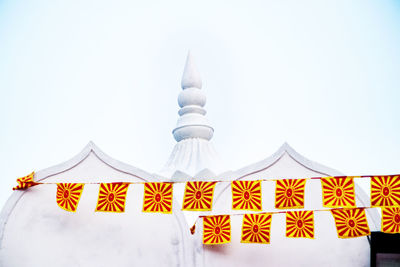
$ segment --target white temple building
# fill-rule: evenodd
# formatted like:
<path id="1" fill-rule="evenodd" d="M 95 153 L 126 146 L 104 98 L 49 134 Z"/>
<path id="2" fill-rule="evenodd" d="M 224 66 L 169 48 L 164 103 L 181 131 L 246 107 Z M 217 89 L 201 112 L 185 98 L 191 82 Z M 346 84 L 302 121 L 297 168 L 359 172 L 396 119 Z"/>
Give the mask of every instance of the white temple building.
<path id="1" fill-rule="evenodd" d="M 368 237 L 338 239 L 334 221 L 330 212 L 315 212 L 315 239 L 285 238 L 285 215 L 275 213 L 272 219 L 270 244 L 245 244 L 240 242 L 242 216 L 231 216 L 232 232 L 231 242 L 223 245 L 207 246 L 202 244 L 202 219 L 197 220 L 195 234 L 191 234 L 190 229 L 199 214 L 233 214 L 230 182 L 216 184 L 212 213 L 181 211 L 184 183 L 174 184 L 173 214 L 142 213 L 144 184 L 133 184 L 129 186 L 124 213 L 110 213 L 94 212 L 99 188 L 99 184 L 86 184 L 76 212 L 67 212 L 59 208 L 55 200 L 56 184 L 39 185 L 22 191 L 14 191 L 0 213 L 0 266 L 8 267 L 87 266 L 99 267 L 104 266 L 301 266 L 370 266 L 370 247 Z M 77 155 L 64 163 L 35 172 L 35 181 L 53 183 L 130 182 L 202 180 L 206 181 L 219 180 L 229 181 L 267 179 L 300 178 L 344 175 L 335 170 L 305 158 L 285 143 L 272 155 L 258 162 L 233 171 L 225 168 L 212 144 L 214 129 L 207 120 L 205 107 L 206 97 L 201 89 L 202 81 L 189 52 L 182 79 L 182 91 L 179 95 L 179 119 L 172 134 L 177 142 L 165 166 L 157 173 L 150 173 L 114 159 L 106 154 L 91 142 Z M 305 209 L 321 209 L 323 204 L 320 180 L 308 180 L 306 186 Z M 262 189 L 264 211 L 274 211 L 275 182 L 263 182 Z M 367 218 L 371 231 L 380 229 L 380 217 L 374 209 L 367 209 Z M 369 196 L 356 184 L 356 206 L 369 206 Z"/>

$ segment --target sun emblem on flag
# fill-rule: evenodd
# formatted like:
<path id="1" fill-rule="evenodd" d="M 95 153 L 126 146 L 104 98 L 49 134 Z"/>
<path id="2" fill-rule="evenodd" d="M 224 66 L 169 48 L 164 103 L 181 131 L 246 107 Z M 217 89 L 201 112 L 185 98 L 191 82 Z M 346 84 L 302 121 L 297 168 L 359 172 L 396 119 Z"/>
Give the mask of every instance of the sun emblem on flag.
<path id="1" fill-rule="evenodd" d="M 217 216 L 207 216 L 203 218 L 203 244 L 207 244 L 209 245 L 229 243 L 231 234 L 230 217 L 229 215 L 221 215 Z"/>
<path id="2" fill-rule="evenodd" d="M 275 207 L 280 209 L 289 208 L 304 208 L 304 191 L 306 180 L 304 179 L 284 179 L 282 180 L 277 180 L 276 184 L 275 199 Z"/>
<path id="3" fill-rule="evenodd" d="M 212 209 L 212 205 L 214 189 L 216 182 L 210 182 L 195 181 L 191 182 L 187 182 L 186 185 L 183 204 L 183 210 L 202 211 L 208 211 Z"/>
<path id="4" fill-rule="evenodd" d="M 101 183 L 100 185 L 98 201 L 95 211 L 108 212 L 124 212 L 125 206 L 125 201 L 129 183 L 124 183 Z"/>
<path id="5" fill-rule="evenodd" d="M 153 182 L 155 183 L 145 183 L 144 188 L 144 193 L 143 212 L 153 212 L 168 213 L 172 213 L 173 185 L 170 183 Z"/>
<path id="6" fill-rule="evenodd" d="M 314 238 L 314 216 L 313 211 L 287 211 L 286 214 L 286 236 L 296 238 Z"/>
<path id="7" fill-rule="evenodd" d="M 323 196 L 323 206 L 326 207 L 336 208 L 339 207 L 355 207 L 356 203 L 355 202 L 355 198 L 354 183 L 353 178 L 347 177 L 329 177 L 327 178 L 322 178 L 321 181 Z"/>
<path id="8" fill-rule="evenodd" d="M 259 211 L 262 210 L 261 187 L 261 181 L 231 181 L 232 195 L 232 209 L 237 210 L 255 210 Z"/>
<path id="9" fill-rule="evenodd" d="M 59 207 L 67 211 L 75 212 L 77 208 L 81 195 L 83 190 L 84 184 L 70 183 L 58 183 L 57 186 L 56 201 Z"/>
<path id="10" fill-rule="evenodd" d="M 272 214 L 245 214 L 243 218 L 242 232 L 241 243 L 259 243 L 270 244 L 270 230 L 272 218 Z"/>
<path id="11" fill-rule="evenodd" d="M 400 176 L 383 176 L 379 177 L 371 177 L 371 206 L 375 207 L 394 206 L 400 206 Z"/>
<path id="12" fill-rule="evenodd" d="M 338 236 L 340 238 L 347 238 L 363 236 L 370 235 L 370 232 L 366 217 L 365 210 L 362 208 L 356 208 L 352 209 L 336 209 L 330 210 L 335 220 Z"/>
<path id="13" fill-rule="evenodd" d="M 388 207 L 386 208 L 382 208 L 382 232 L 389 233 L 400 233 L 400 208 L 398 207 Z"/>

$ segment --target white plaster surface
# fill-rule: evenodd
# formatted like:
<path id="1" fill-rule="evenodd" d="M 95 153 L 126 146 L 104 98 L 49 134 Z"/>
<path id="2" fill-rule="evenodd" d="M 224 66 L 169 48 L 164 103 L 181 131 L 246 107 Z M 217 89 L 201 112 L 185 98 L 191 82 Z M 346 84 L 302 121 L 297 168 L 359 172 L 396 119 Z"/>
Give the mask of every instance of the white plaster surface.
<path id="1" fill-rule="evenodd" d="M 195 235 L 189 235 L 189 228 L 199 214 L 227 214 L 234 213 L 231 209 L 231 197 L 230 180 L 245 179 L 284 178 L 301 178 L 341 174 L 336 171 L 306 159 L 285 144 L 274 154 L 264 160 L 234 172 L 228 172 L 213 178 L 227 181 L 216 185 L 213 212 L 181 212 L 181 201 L 183 197 L 184 183 L 174 184 L 174 214 L 148 214 L 142 212 L 143 194 L 143 184 L 130 184 L 127 196 L 126 213 L 108 213 L 94 212 L 97 199 L 99 184 L 86 184 L 76 213 L 66 212 L 58 207 L 55 200 L 56 185 L 40 185 L 22 192 L 14 192 L 0 215 L 0 266 L 190 266 L 364 266 L 368 266 L 370 249 L 367 238 L 338 239 L 333 218 L 329 212 L 315 212 L 315 239 L 291 239 L 285 237 L 285 216 L 281 214 L 273 215 L 271 230 L 271 244 L 240 244 L 242 216 L 231 216 L 232 228 L 232 239 L 230 244 L 214 246 L 206 246 L 202 244 L 202 221 L 198 219 Z M 37 173 L 35 179 L 50 182 L 67 182 L 164 181 L 168 178 L 158 177 L 112 159 L 90 143 L 77 157 L 63 164 Z M 308 180 L 306 186 L 305 209 L 320 209 L 322 200 L 320 180 Z M 262 183 L 263 199 L 263 208 L 267 211 L 274 210 L 274 198 L 275 182 L 266 181 Z M 379 217 L 374 210 L 368 210 L 368 219 L 371 229 L 379 227 Z M 369 205 L 365 194 L 357 187 L 357 205 Z M 197 161 L 194 157 L 187 162 L 188 170 Z M 200 177 L 187 177 L 188 180 Z"/>
<path id="2" fill-rule="evenodd" d="M 125 213 L 110 213 L 94 212 L 97 200 L 99 184 L 86 184 L 76 213 L 64 211 L 56 205 L 56 185 L 50 184 L 36 186 L 25 191 L 16 203 L 12 205 L 13 194 L 2 213 L 1 217 L 5 223 L 0 226 L 2 235 L 0 242 L 0 266 L 25 266 L 29 267 L 58 266 L 188 266 L 194 265 L 192 246 L 189 239 L 189 231 L 178 205 L 174 199 L 174 209 L 172 214 L 151 214 L 142 212 L 144 184 L 130 184 L 127 196 Z M 145 181 L 136 177 L 130 173 L 122 172 L 118 168 L 123 166 L 109 166 L 92 151 L 86 155 L 84 160 L 70 170 L 65 163 L 66 170 L 43 180 L 47 182 L 107 182 L 124 181 L 128 182 Z M 14 206 L 10 211 L 8 205 Z M 19 195 L 20 191 L 14 194 Z"/>

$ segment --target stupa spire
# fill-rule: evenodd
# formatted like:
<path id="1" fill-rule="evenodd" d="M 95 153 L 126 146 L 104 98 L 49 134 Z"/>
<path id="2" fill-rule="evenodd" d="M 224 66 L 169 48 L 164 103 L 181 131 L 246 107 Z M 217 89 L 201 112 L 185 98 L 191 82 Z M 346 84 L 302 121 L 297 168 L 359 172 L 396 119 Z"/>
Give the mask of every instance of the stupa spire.
<path id="1" fill-rule="evenodd" d="M 202 81 L 200 75 L 196 66 L 192 55 L 190 51 L 189 50 L 187 57 L 185 66 L 182 78 L 181 85 L 182 89 L 190 88 L 192 87 L 201 89 L 202 87 Z"/>
<path id="2" fill-rule="evenodd" d="M 198 138 L 208 140 L 212 138 L 214 130 L 213 130 L 205 116 L 206 110 L 203 108 L 206 103 L 206 97 L 202 90 L 202 81 L 199 73 L 195 65 L 193 57 L 189 50 L 182 78 L 181 85 L 183 90 L 178 97 L 178 103 L 181 108 L 179 111 L 180 118 L 178 119 L 177 124 L 173 132 L 174 137 L 177 142 L 190 138 Z"/>

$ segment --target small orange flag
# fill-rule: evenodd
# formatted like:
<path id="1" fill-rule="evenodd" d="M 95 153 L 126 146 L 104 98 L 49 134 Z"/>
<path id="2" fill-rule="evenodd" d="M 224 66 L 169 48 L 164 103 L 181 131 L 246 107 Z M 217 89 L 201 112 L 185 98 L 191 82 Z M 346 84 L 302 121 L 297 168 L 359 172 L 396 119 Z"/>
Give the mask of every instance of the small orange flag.
<path id="1" fill-rule="evenodd" d="M 245 214 L 243 218 L 242 230 L 241 243 L 259 243 L 270 244 L 270 231 L 272 218 L 272 214 L 265 213 L 267 214 Z"/>
<path id="2" fill-rule="evenodd" d="M 232 210 L 254 210 L 258 211 L 262 210 L 262 200 L 261 185 L 261 181 L 231 181 L 232 195 Z"/>
<path id="3" fill-rule="evenodd" d="M 314 215 L 313 211 L 286 211 L 286 237 L 297 238 L 309 238 L 314 239 Z"/>
<path id="4" fill-rule="evenodd" d="M 218 216 L 208 216 L 203 218 L 203 244 L 211 245 L 229 243 L 231 238 L 231 234 L 230 215 L 220 215 Z"/>
<path id="5" fill-rule="evenodd" d="M 192 182 L 187 182 L 184 195 L 183 206 L 182 210 L 201 211 L 210 211 L 212 208 L 214 190 L 216 182 L 210 182 L 194 181 Z"/>
<path id="6" fill-rule="evenodd" d="M 387 208 L 382 208 L 382 232 L 389 233 L 400 233 L 400 208 L 398 207 L 385 207 Z"/>
<path id="7" fill-rule="evenodd" d="M 370 231 L 366 217 L 365 210 L 362 208 L 355 208 L 353 209 L 332 209 L 331 212 L 334 218 L 337 230 L 338 238 L 349 238 L 370 235 Z"/>
<path id="8" fill-rule="evenodd" d="M 400 176 L 381 176 L 375 177 L 377 176 L 371 178 L 371 206 L 375 207 L 396 206 L 400 206 Z"/>
<path id="9" fill-rule="evenodd" d="M 84 186 L 84 184 L 70 183 L 58 183 L 57 186 L 56 201 L 59 207 L 67 211 L 74 212 L 76 211 L 79 202 Z"/>
<path id="10" fill-rule="evenodd" d="M 323 195 L 323 206 L 332 208 L 345 207 L 355 207 L 356 205 L 355 197 L 354 184 L 353 178 L 349 177 L 329 177 L 327 178 L 321 178 L 322 191 Z"/>
<path id="11" fill-rule="evenodd" d="M 100 184 L 98 200 L 95 212 L 96 211 L 105 212 L 124 212 L 125 208 L 125 204 L 126 196 L 129 184 L 130 183 L 117 182 L 119 183 L 102 183 Z"/>
<path id="12" fill-rule="evenodd" d="M 304 208 L 304 194 L 306 179 L 284 179 L 282 180 L 277 180 L 276 184 L 275 199 L 275 207 L 279 209 L 292 208 Z"/>
<path id="13" fill-rule="evenodd" d="M 151 212 L 168 213 L 172 213 L 173 188 L 172 183 L 152 182 L 154 183 L 144 183 L 144 193 L 143 212 Z"/>
<path id="14" fill-rule="evenodd" d="M 33 177 L 34 179 L 34 172 L 32 172 L 32 173 L 24 177 L 21 177 L 17 179 L 18 186 L 17 184 L 17 186 L 12 189 L 14 190 L 19 190 L 28 188 L 36 185 L 40 183 L 38 183 L 34 182 Z"/>

